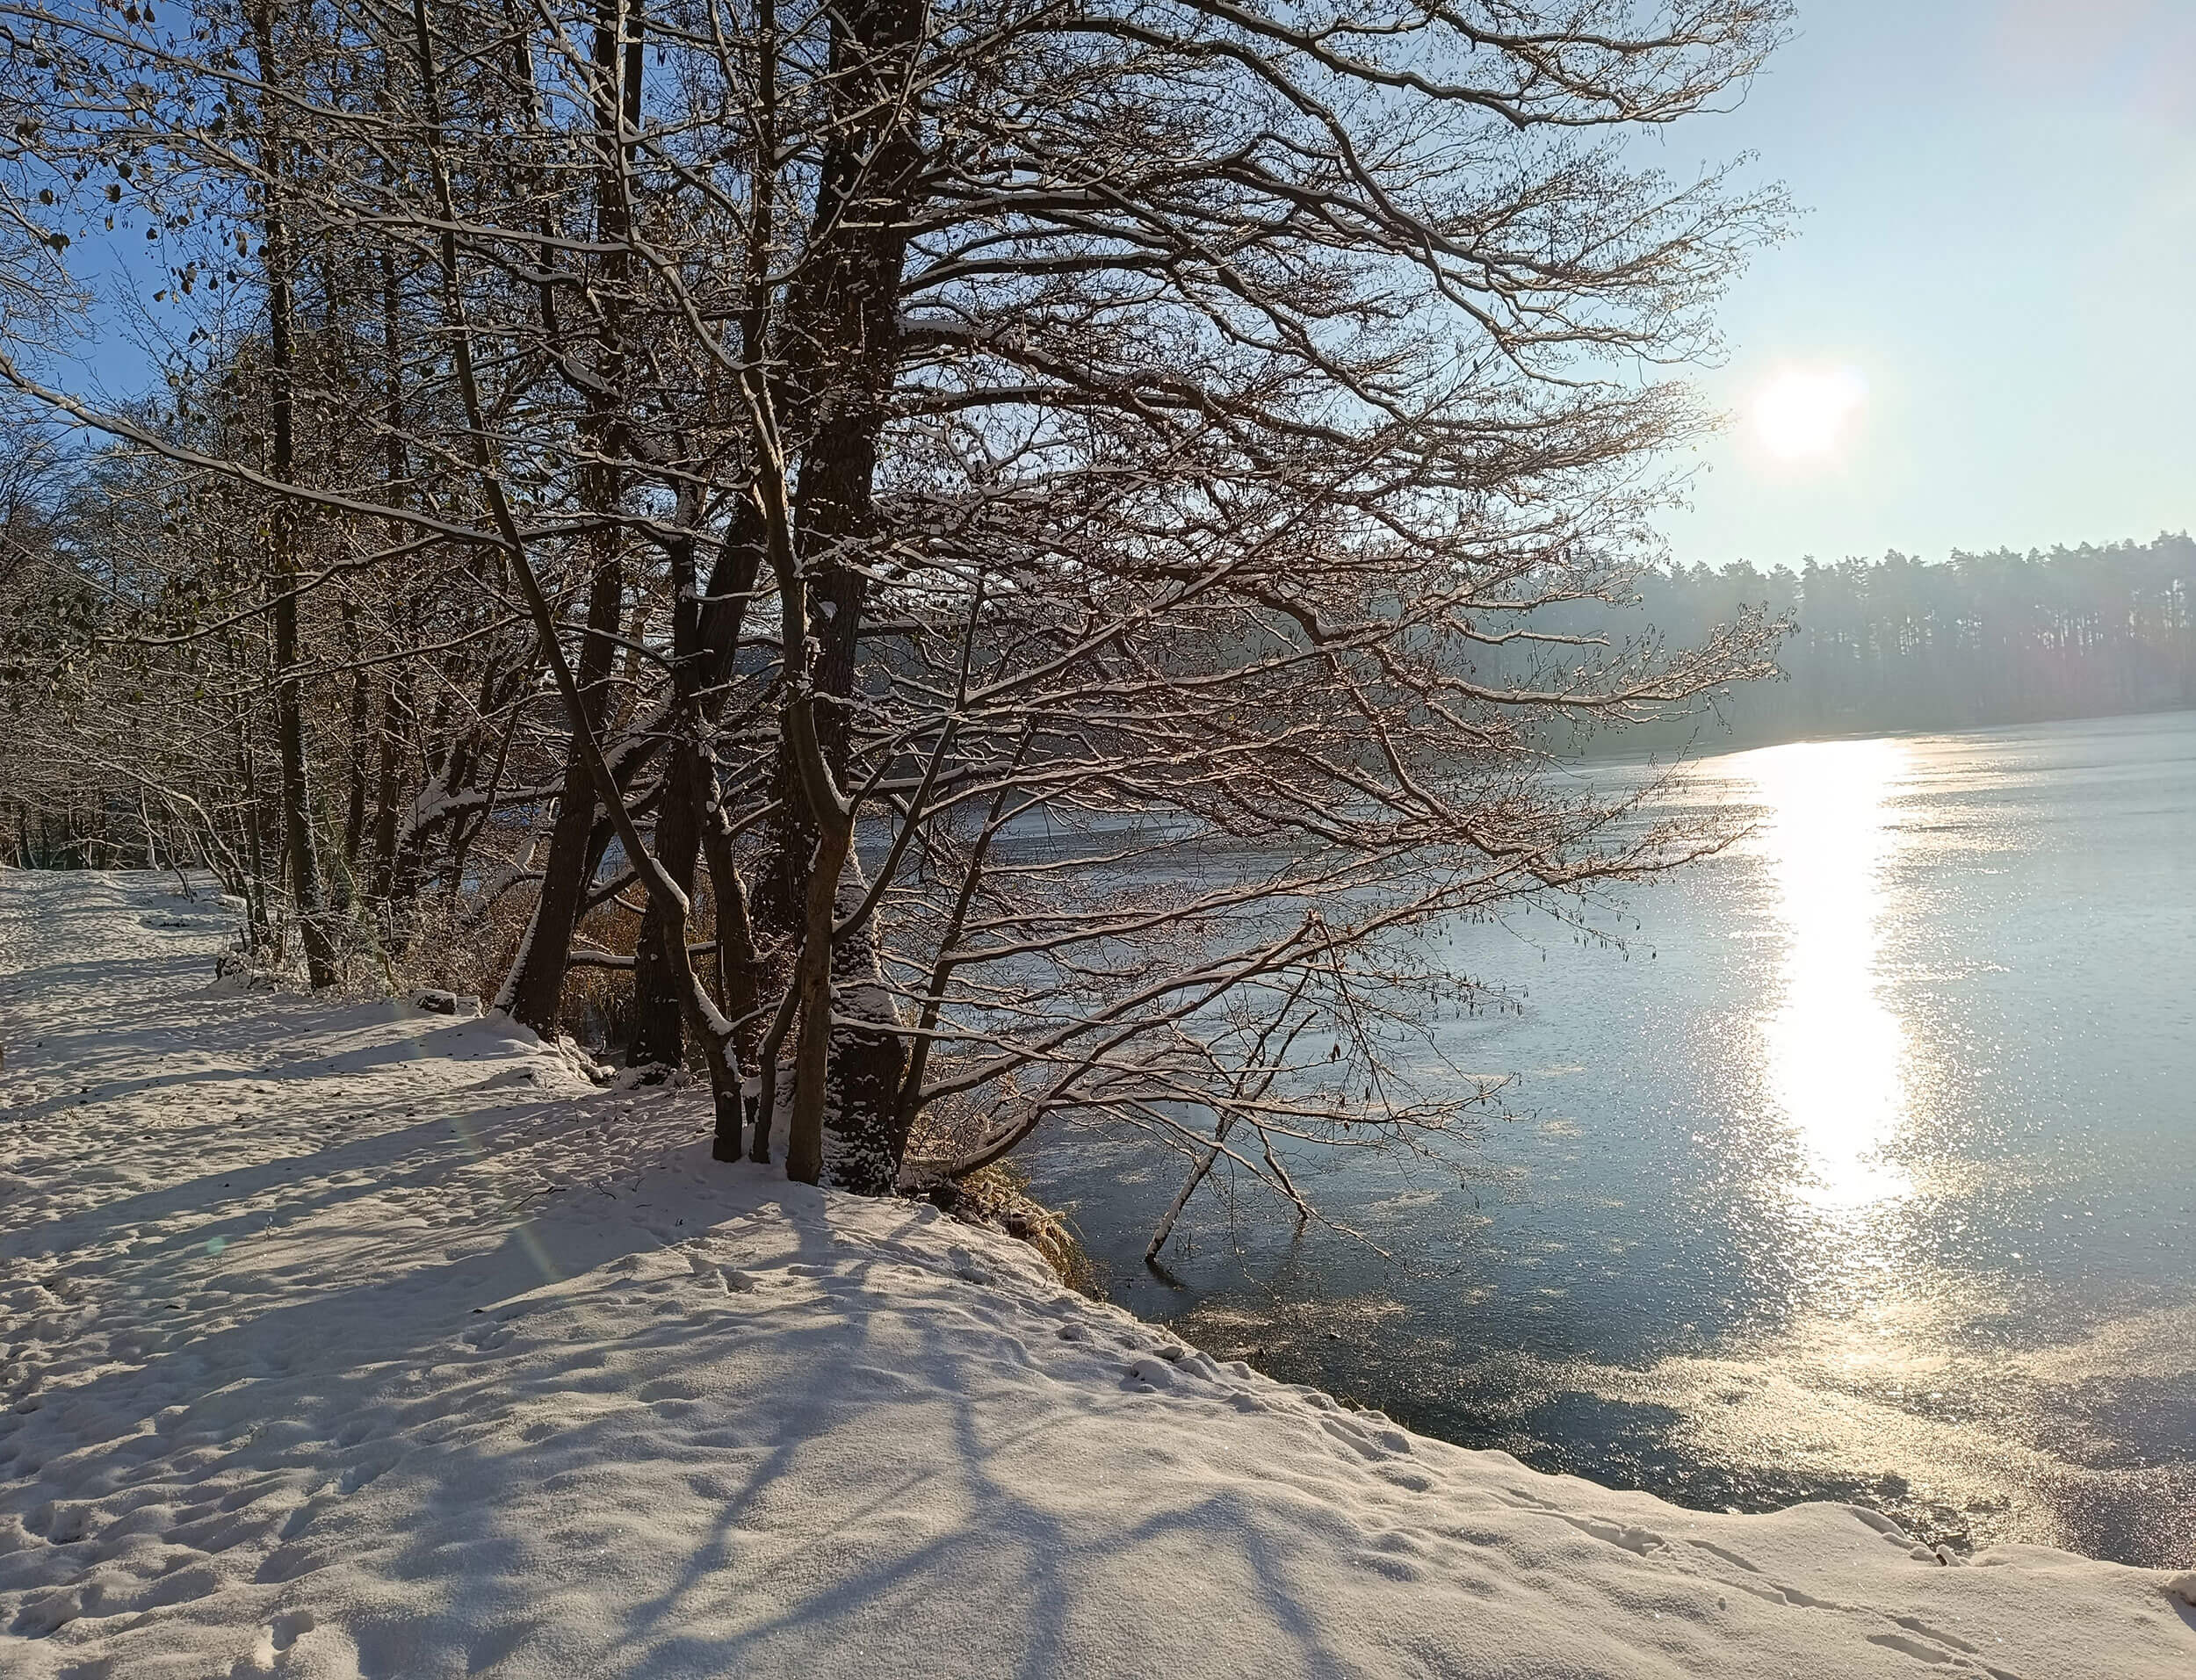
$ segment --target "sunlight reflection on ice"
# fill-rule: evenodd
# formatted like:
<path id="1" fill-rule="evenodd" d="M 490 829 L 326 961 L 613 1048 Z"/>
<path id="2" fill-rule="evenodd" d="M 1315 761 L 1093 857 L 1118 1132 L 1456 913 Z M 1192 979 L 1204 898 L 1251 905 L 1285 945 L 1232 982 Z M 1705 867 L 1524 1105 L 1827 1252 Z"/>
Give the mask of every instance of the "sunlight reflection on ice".
<path id="1" fill-rule="evenodd" d="M 1911 1187 L 1903 1171 L 1884 1157 L 1906 1117 L 1905 1029 L 1884 1002 L 1876 971 L 1889 912 L 1882 876 L 1900 841 L 1889 809 L 1889 795 L 1905 766 L 1906 748 L 1894 740 L 1795 744 L 1741 755 L 1731 766 L 1751 778 L 1767 815 L 1758 840 L 1777 887 L 1785 946 L 1777 1006 L 1762 1027 L 1771 1092 L 1810 1161 L 1814 1180 L 1800 1192 L 1826 1211 L 1857 1209 L 1899 1197 Z"/>

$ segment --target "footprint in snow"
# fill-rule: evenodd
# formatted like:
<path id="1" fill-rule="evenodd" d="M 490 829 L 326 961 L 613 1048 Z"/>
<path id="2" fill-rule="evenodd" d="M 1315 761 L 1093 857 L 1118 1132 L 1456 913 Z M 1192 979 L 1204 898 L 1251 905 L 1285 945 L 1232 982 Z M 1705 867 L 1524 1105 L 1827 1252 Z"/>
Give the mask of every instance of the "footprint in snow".
<path id="1" fill-rule="evenodd" d="M 394 1455 L 375 1454 L 356 1462 L 343 1472 L 337 1483 L 338 1491 L 346 1495 L 354 1493 L 378 1479 L 394 1465 L 396 1460 Z"/>
<path id="2" fill-rule="evenodd" d="M 280 1614 L 259 1628 L 252 1650 L 238 1661 L 231 1671 L 232 1680 L 247 1680 L 249 1676 L 274 1673 L 278 1660 L 289 1652 L 302 1636 L 314 1630 L 318 1622 L 310 1611 L 300 1610 Z"/>

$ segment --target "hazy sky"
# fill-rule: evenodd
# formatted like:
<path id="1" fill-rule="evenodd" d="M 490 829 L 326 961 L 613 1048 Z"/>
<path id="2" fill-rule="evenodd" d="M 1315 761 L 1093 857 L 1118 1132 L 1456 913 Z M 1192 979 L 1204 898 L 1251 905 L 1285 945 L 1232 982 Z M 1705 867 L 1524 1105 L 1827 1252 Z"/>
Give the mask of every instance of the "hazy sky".
<path id="1" fill-rule="evenodd" d="M 1730 356 L 1705 382 L 1713 401 L 1739 416 L 1735 431 L 1701 451 L 1691 509 L 1665 522 L 1678 559 L 1718 564 L 1743 556 L 1762 565 L 1899 550 L 1936 559 L 1953 548 L 2028 547 L 2152 535 L 2196 526 L 2196 0 L 1802 0 L 1797 34 L 1736 112 L 1671 133 L 1672 163 L 1702 146 L 1759 153 L 1759 175 L 1783 180 L 1810 214 L 1735 287 L 1723 315 Z M 1771 445 L 1803 449 L 1824 404 L 1850 407 L 1828 452 L 1782 461 Z M 1792 369 L 1807 378 L 1765 417 L 1760 394 Z"/>

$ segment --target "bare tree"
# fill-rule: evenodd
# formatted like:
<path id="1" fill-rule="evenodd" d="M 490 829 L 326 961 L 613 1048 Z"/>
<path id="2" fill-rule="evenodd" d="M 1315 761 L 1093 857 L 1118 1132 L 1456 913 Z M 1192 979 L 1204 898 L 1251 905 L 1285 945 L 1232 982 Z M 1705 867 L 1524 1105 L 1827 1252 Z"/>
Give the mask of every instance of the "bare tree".
<path id="1" fill-rule="evenodd" d="M 177 311 L 200 334 L 162 416 L 119 415 L 11 359 L 15 385 L 205 508 L 265 522 L 256 550 L 217 519 L 165 532 L 156 587 L 108 602 L 98 645 L 219 684 L 241 723 L 177 737 L 177 784 L 240 858 L 260 834 L 270 706 L 290 904 L 330 945 L 403 961 L 425 881 L 473 939 L 522 908 L 498 1001 L 538 1030 L 559 1030 L 574 977 L 629 970 L 636 1060 L 700 1058 L 714 1089 L 719 1155 L 784 1153 L 789 1173 L 872 1193 L 973 1172 L 1062 1120 L 1131 1125 L 1181 1148 L 1199 1173 L 1226 1154 L 1302 1205 L 1284 1162 L 1301 1140 L 1375 1147 L 1432 1139 L 1488 1092 L 1404 1074 L 1430 998 L 1482 990 L 1417 960 L 1423 928 L 1530 898 L 1562 904 L 1698 856 L 1726 836 L 1574 791 L 1544 772 L 1579 731 L 1624 726 L 1766 672 L 1778 625 L 1742 616 L 1686 648 L 1608 638 L 1590 609 L 1628 602 L 1663 498 L 1662 452 L 1702 425 L 1679 375 L 1713 346 L 1709 306 L 1782 204 L 1720 173 L 1675 181 L 1638 163 L 1633 133 L 1695 114 L 1743 85 L 1783 26 L 1780 0 L 1600 0 L 1339 12 L 1194 0 L 599 4 L 516 11 L 480 0 L 235 11 L 201 0 L 174 33 L 4 3 L 0 21 L 55 70 L 40 159 L 161 223 Z M 365 854 L 366 890 L 321 904 L 307 862 Z M 314 815 L 313 764 L 344 767 L 343 815 Z"/>

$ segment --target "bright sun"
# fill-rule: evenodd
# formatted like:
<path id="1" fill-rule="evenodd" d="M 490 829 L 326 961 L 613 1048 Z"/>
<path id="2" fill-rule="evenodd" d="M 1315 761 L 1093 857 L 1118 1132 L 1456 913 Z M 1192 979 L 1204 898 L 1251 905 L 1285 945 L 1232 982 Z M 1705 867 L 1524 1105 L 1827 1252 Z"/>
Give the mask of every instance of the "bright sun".
<path id="1" fill-rule="evenodd" d="M 1788 369 L 1775 375 L 1756 393 L 1748 408 L 1751 431 L 1770 456 L 1781 461 L 1798 462 L 1825 458 L 1837 449 L 1865 400 L 1867 389 L 1860 375 L 1849 366 L 1822 369 Z"/>

